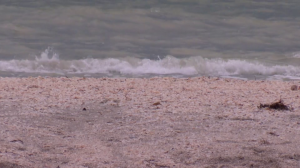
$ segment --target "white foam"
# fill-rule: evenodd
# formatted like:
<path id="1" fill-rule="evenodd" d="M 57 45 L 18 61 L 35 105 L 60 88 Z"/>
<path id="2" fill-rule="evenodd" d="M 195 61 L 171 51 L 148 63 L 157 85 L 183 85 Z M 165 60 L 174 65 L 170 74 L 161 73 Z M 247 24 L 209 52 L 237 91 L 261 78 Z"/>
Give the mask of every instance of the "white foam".
<path id="1" fill-rule="evenodd" d="M 76 60 L 61 60 L 57 54 L 48 49 L 34 60 L 18 60 L 0 61 L 0 71 L 7 72 L 43 73 L 70 74 L 91 74 L 100 73 L 110 75 L 117 73 L 121 74 L 138 75 L 154 74 L 163 75 L 170 75 L 175 74 L 201 76 L 203 75 L 208 76 L 241 76 L 239 77 L 248 76 L 264 76 L 268 77 L 273 76 L 280 76 L 292 78 L 300 78 L 300 67 L 289 65 L 267 65 L 259 62 L 233 59 L 226 60 L 222 59 L 208 59 L 198 56 L 187 58 L 181 58 L 181 59 L 170 56 L 166 56 L 165 58 L 157 60 L 130 58 L 125 58 L 121 59 L 117 58 L 97 59 L 91 58 Z"/>
<path id="2" fill-rule="evenodd" d="M 300 58 L 300 52 L 294 52 L 293 54 L 292 52 L 292 57 L 296 58 Z"/>

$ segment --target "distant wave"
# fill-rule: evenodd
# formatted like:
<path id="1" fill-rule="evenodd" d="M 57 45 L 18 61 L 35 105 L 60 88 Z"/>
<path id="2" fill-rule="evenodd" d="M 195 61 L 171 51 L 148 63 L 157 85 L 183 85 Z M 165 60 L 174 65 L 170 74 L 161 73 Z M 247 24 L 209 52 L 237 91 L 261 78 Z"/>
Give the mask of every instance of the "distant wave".
<path id="1" fill-rule="evenodd" d="M 235 76 L 262 76 L 275 77 L 282 76 L 280 77 L 299 78 L 300 76 L 300 67 L 289 65 L 267 65 L 258 62 L 234 59 L 211 59 L 203 58 L 200 56 L 185 58 L 177 58 L 170 56 L 166 56 L 165 58 L 157 60 L 130 58 L 117 58 L 95 59 L 91 58 L 76 60 L 61 60 L 56 53 L 50 53 L 48 49 L 34 60 L 16 60 L 0 61 L 0 71 L 5 72 L 41 73 L 72 74 L 91 74 L 100 73 L 109 75 L 114 73 L 134 75 L 138 75 L 139 76 L 147 74 L 167 75 L 178 74 L 189 76 L 228 76 L 226 77 Z"/>
<path id="2" fill-rule="evenodd" d="M 292 53 L 293 57 L 296 58 L 300 58 L 300 52 L 296 52 Z"/>

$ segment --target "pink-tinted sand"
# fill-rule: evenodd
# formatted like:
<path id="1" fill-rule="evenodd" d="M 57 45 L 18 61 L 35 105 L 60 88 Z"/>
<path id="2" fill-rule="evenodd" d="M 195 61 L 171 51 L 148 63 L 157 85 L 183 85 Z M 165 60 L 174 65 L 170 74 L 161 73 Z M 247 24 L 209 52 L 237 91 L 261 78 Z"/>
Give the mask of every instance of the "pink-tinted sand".
<path id="1" fill-rule="evenodd" d="M 299 81 L 261 81 L 214 78 L 205 77 L 184 79 L 170 78 L 132 79 L 92 78 L 39 78 L 0 78 L 0 167 L 56 167 L 65 168 L 82 167 L 90 168 L 104 167 L 223 167 L 300 167 L 300 90 L 291 90 L 292 85 L 300 85 Z M 281 111 L 258 107 L 261 103 L 266 104 L 281 100 L 293 110 L 285 110 Z"/>

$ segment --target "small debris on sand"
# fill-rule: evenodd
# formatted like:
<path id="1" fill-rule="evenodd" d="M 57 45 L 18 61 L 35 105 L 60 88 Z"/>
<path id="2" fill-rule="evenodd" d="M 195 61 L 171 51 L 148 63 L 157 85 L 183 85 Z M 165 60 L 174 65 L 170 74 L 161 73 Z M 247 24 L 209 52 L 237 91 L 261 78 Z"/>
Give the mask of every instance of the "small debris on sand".
<path id="1" fill-rule="evenodd" d="M 291 108 L 284 104 L 282 100 L 281 99 L 277 102 L 276 102 L 269 104 L 259 104 L 261 105 L 257 107 L 259 108 L 266 108 L 278 110 L 291 110 Z"/>
<path id="2" fill-rule="evenodd" d="M 161 103 L 159 102 L 157 102 L 152 105 L 158 106 L 156 105 L 161 105 Z"/>
<path id="3" fill-rule="evenodd" d="M 298 90 L 298 86 L 296 85 L 292 85 L 291 88 L 291 90 L 296 91 L 294 90 Z"/>

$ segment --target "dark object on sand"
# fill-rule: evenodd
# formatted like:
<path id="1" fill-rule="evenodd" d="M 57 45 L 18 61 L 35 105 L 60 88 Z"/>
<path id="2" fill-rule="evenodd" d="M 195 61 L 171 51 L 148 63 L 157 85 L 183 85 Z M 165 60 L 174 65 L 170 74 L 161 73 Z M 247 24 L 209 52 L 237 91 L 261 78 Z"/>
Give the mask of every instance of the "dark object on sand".
<path id="1" fill-rule="evenodd" d="M 291 90 L 295 91 L 293 90 L 298 90 L 298 86 L 296 85 L 292 85 L 291 88 Z"/>
<path id="2" fill-rule="evenodd" d="M 83 111 L 86 111 L 86 108 L 83 108 Z"/>
<path id="3" fill-rule="evenodd" d="M 261 104 L 257 107 L 261 109 L 262 108 L 266 108 L 278 110 L 290 110 L 292 109 L 288 107 L 288 106 L 284 104 L 282 100 L 281 99 L 277 102 L 276 102 L 269 104 Z"/>
<path id="4" fill-rule="evenodd" d="M 161 105 L 161 103 L 159 102 L 157 102 L 152 105 L 158 106 L 156 105 Z"/>

